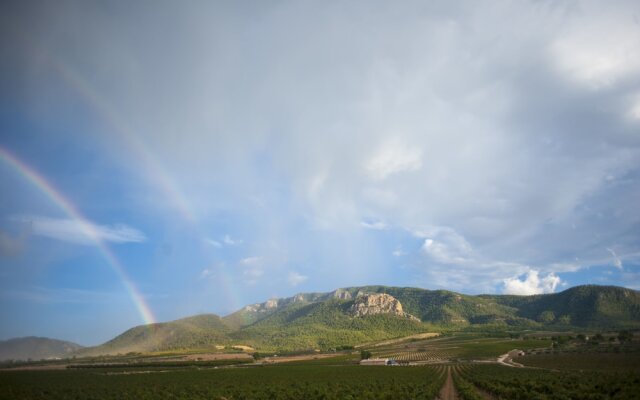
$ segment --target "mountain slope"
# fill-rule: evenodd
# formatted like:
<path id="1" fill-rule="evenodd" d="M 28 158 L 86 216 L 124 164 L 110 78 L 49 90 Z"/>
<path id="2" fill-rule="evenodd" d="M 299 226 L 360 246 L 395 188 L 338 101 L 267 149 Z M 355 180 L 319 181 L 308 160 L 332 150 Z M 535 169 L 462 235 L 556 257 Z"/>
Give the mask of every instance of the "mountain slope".
<path id="1" fill-rule="evenodd" d="M 37 360 L 55 358 L 63 358 L 71 356 L 76 351 L 82 349 L 80 345 L 70 342 L 47 338 L 39 337 L 24 337 L 11 339 L 4 341 L 0 341 L 0 361 L 9 360 Z"/>
<path id="2" fill-rule="evenodd" d="M 289 298 L 271 299 L 265 302 L 249 305 L 223 318 L 210 314 L 133 328 L 101 346 L 82 350 L 81 355 L 110 354 L 200 348 L 210 348 L 214 345 L 244 344 L 263 350 L 328 349 L 443 329 L 499 329 L 640 328 L 640 292 L 625 288 L 605 286 L 578 286 L 559 293 L 529 296 L 493 295 L 471 296 L 443 290 L 379 286 L 363 286 L 338 289 L 328 293 L 301 293 Z"/>
<path id="3" fill-rule="evenodd" d="M 487 296 L 504 305 L 516 308 L 518 316 L 549 324 L 562 324 L 583 327 L 603 328 L 612 327 L 637 327 L 640 323 L 640 292 L 630 289 L 612 286 L 585 285 L 571 288 L 559 293 L 530 296 Z"/>
<path id="4" fill-rule="evenodd" d="M 219 344 L 225 344 L 228 340 L 227 335 L 229 330 L 220 317 L 214 314 L 204 314 L 164 323 L 158 323 L 134 327 L 113 339 L 99 346 L 85 349 L 79 353 L 83 355 L 124 354 L 131 352 L 146 352 L 209 347 Z"/>
<path id="5" fill-rule="evenodd" d="M 263 347 L 279 349 L 328 349 L 343 346 L 350 346 L 365 342 L 403 336 L 426 331 L 429 327 L 418 320 L 402 315 L 389 312 L 377 313 L 359 316 L 354 312 L 353 307 L 357 300 L 342 300 L 335 298 L 313 303 L 296 303 L 290 304 L 251 325 L 231 334 L 235 340 L 247 342 L 259 347 Z"/>

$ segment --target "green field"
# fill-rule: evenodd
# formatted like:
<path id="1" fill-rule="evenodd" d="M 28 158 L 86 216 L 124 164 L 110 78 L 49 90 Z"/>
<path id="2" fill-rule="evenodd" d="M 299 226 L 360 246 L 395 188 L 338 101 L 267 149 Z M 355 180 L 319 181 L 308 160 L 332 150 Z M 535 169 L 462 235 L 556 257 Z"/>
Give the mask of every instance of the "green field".
<path id="1" fill-rule="evenodd" d="M 489 393 L 493 398 L 522 400 L 551 399 L 565 400 L 574 399 L 637 399 L 640 394 L 640 374 L 632 371 L 563 371 L 559 372 L 539 369 L 517 368 L 494 365 L 468 365 L 458 369 L 459 380 L 475 386 L 475 393 Z"/>
<path id="2" fill-rule="evenodd" d="M 179 353 L 168 357 L 150 357 L 144 354 L 59 361 L 55 363 L 22 363 L 0 370 L 0 399 L 227 399 L 435 399 L 442 389 L 456 392 L 460 400 L 496 399 L 640 399 L 640 341 L 633 339 L 621 342 L 607 340 L 598 344 L 577 336 L 561 340 L 546 338 L 541 334 L 539 338 L 493 337 L 485 333 L 464 332 L 431 338 L 408 338 L 323 354 L 309 353 L 256 354 L 255 358 L 216 360 L 179 359 Z M 357 363 L 364 354 L 398 361 L 399 366 L 361 366 Z M 525 350 L 526 355 L 515 357 L 511 366 L 497 365 L 497 357 L 515 349 Z M 25 367 L 60 368 L 56 370 L 18 370 Z"/>
<path id="3" fill-rule="evenodd" d="M 617 371 L 633 371 L 640 373 L 640 353 L 604 353 L 588 352 L 586 353 L 555 353 L 530 355 L 522 357 L 518 357 L 516 361 L 526 366 L 541 368 L 563 370 L 594 370 Z"/>
<path id="4" fill-rule="evenodd" d="M 51 371 L 6 371 L 0 373 L 0 399 L 12 400 L 19 399 L 93 399 L 97 400 L 112 399 L 307 399 L 386 399 L 394 398 L 415 399 L 433 399 L 442 385 L 444 377 L 441 368 L 427 367 L 403 368 L 397 367 L 325 366 L 272 366 L 265 367 L 189 370 L 156 371 L 143 373 L 139 371 L 105 371 L 73 370 Z"/>

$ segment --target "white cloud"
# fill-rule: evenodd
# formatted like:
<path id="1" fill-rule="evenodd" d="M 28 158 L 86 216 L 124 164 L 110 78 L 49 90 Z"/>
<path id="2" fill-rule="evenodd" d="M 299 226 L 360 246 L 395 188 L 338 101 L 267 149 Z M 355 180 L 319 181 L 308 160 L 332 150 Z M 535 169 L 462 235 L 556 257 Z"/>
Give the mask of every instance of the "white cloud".
<path id="1" fill-rule="evenodd" d="M 92 245 L 96 243 L 96 240 L 117 243 L 137 243 L 146 241 L 146 236 L 140 231 L 124 224 L 108 225 L 101 225 L 95 224 L 89 221 L 83 221 L 71 219 L 44 217 L 40 216 L 15 217 L 14 220 L 29 224 L 30 230 L 34 234 L 81 245 Z"/>
<path id="2" fill-rule="evenodd" d="M 618 268 L 621 269 L 623 269 L 623 264 L 620 258 L 615 252 L 613 249 L 609 248 L 605 249 L 610 253 L 613 259 L 613 265 Z"/>
<path id="3" fill-rule="evenodd" d="M 417 236 L 425 239 L 421 248 L 422 252 L 433 261 L 444 264 L 462 264 L 471 261 L 473 251 L 471 246 L 464 237 L 451 228 L 441 227 L 437 227 L 413 233 Z"/>
<path id="4" fill-rule="evenodd" d="M 224 244 L 231 246 L 239 245 L 243 243 L 244 242 L 240 239 L 235 239 L 231 238 L 231 236 L 227 234 L 227 235 L 224 236 L 223 241 Z"/>
<path id="5" fill-rule="evenodd" d="M 401 257 L 406 255 L 407 253 L 401 249 L 397 248 L 399 249 L 395 249 L 392 253 L 393 256 L 397 257 Z"/>
<path id="6" fill-rule="evenodd" d="M 384 230 L 388 228 L 387 224 L 383 223 L 385 222 L 379 221 L 371 222 L 361 221 L 360 225 L 365 228 L 367 229 L 378 230 Z"/>
<path id="7" fill-rule="evenodd" d="M 255 265 L 260 263 L 262 259 L 261 257 L 257 256 L 250 256 L 252 257 L 247 257 L 240 260 L 240 264 L 245 265 Z"/>
<path id="8" fill-rule="evenodd" d="M 628 10 L 617 7 L 584 5 L 586 13 L 571 18 L 565 31 L 551 45 L 551 51 L 560 69 L 567 74 L 570 79 L 577 79 L 594 89 L 606 88 L 614 85 L 628 76 L 637 75 L 640 70 L 640 54 L 637 50 L 640 46 L 640 30 L 637 20 L 628 15 Z M 595 19 L 592 12 L 600 13 Z"/>
<path id="9" fill-rule="evenodd" d="M 549 273 L 541 279 L 537 270 L 530 269 L 525 277 L 521 279 L 517 276 L 503 280 L 504 286 L 503 292 L 506 294 L 523 295 L 530 295 L 546 293 L 553 293 L 558 285 L 562 283 L 561 279 L 553 273 Z"/>
<path id="10" fill-rule="evenodd" d="M 214 272 L 212 269 L 206 268 L 201 271 L 200 278 L 203 279 L 208 278 L 213 276 Z"/>
<path id="11" fill-rule="evenodd" d="M 411 147 L 394 142 L 390 143 L 385 143 L 370 160 L 366 163 L 366 170 L 373 179 L 382 180 L 393 174 L 405 171 L 418 171 L 422 166 L 422 151 L 416 147 Z"/>
<path id="12" fill-rule="evenodd" d="M 210 238 L 204 238 L 203 241 L 204 243 L 212 246 L 217 248 L 221 248 L 222 247 L 222 243 L 220 243 L 220 242 Z"/>
<path id="13" fill-rule="evenodd" d="M 308 276 L 301 275 L 301 274 L 295 271 L 290 271 L 292 272 L 289 272 L 287 280 L 290 285 L 292 286 L 296 286 L 304 282 L 308 279 Z"/>

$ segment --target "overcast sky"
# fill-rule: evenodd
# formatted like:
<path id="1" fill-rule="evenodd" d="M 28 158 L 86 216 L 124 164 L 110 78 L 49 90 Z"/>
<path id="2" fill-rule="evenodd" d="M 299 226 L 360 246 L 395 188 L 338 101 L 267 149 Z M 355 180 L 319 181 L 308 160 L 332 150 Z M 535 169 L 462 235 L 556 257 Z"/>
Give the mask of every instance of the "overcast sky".
<path id="1" fill-rule="evenodd" d="M 170 320 L 207 311 L 224 315 L 247 304 L 306 291 L 327 291 L 346 286 L 379 284 L 453 290 L 468 293 L 548 293 L 587 283 L 640 287 L 640 4 L 636 1 L 490 1 L 412 1 L 100 2 L 14 2 L 0 5 L 0 339 L 36 334 L 96 345 L 139 323 Z"/>

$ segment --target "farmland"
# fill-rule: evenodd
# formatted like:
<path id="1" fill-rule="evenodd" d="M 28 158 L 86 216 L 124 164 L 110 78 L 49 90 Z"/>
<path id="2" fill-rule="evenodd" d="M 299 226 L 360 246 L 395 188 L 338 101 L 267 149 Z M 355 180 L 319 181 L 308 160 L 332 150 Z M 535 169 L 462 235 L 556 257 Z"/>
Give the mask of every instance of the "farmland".
<path id="1" fill-rule="evenodd" d="M 14 371 L 0 373 L 0 399 L 126 399 L 154 399 L 161 398 L 184 399 L 330 399 L 353 399 L 357 398 L 382 399 L 397 396 L 401 398 L 433 399 L 442 385 L 444 377 L 441 368 L 424 367 L 416 368 L 386 368 L 351 366 L 271 366 L 246 368 L 169 370 L 141 373 L 108 370 L 97 372 L 85 370 L 61 371 Z"/>
<path id="2" fill-rule="evenodd" d="M 462 332 L 434 337 L 412 337 L 326 353 L 283 354 L 248 357 L 247 353 L 170 355 L 147 354 L 81 359 L 72 362 L 34 363 L 0 370 L 0 399 L 159 399 L 384 399 L 388 398 L 429 399 L 457 396 L 462 399 L 632 399 L 640 390 L 640 343 L 633 340 L 622 343 L 607 341 L 601 344 L 591 343 L 575 338 L 563 340 L 543 334 L 514 337 Z M 364 354 L 371 357 L 394 359 L 400 366 L 390 367 L 357 365 Z M 498 355 L 511 353 L 514 360 L 505 366 L 497 363 Z M 526 355 L 516 357 L 514 349 L 521 349 Z"/>
<path id="3" fill-rule="evenodd" d="M 628 399 L 636 398 L 640 387 L 640 377 L 637 372 L 629 371 L 624 372 L 596 371 L 585 372 L 571 371 L 565 371 L 559 372 L 539 369 L 513 368 L 496 365 L 467 365 L 457 367 L 458 380 L 463 384 L 473 386 L 465 392 L 472 392 L 467 397 L 473 398 L 473 393 L 478 396 L 484 393 L 489 393 L 495 397 L 507 399 L 521 399 L 525 400 L 538 399 Z"/>

